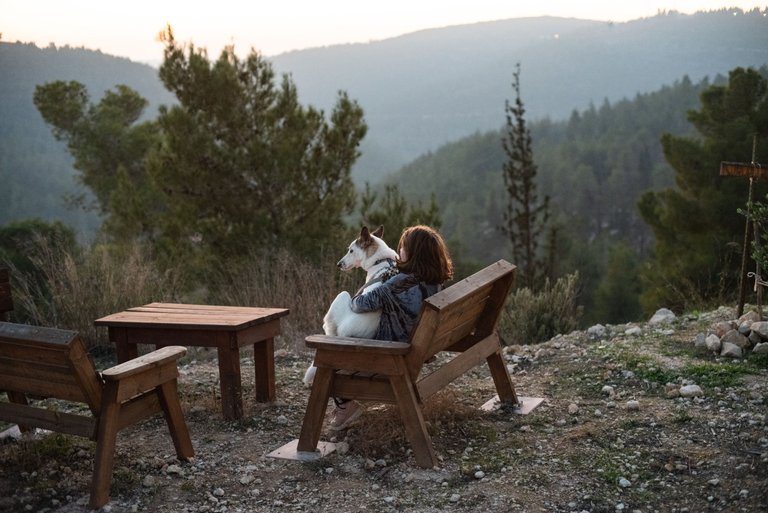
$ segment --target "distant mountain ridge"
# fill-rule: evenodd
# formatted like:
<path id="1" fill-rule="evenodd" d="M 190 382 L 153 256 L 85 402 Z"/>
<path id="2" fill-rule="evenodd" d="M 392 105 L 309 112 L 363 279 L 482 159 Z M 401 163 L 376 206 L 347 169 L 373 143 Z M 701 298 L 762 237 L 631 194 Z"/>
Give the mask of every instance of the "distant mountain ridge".
<path id="1" fill-rule="evenodd" d="M 521 84 L 528 120 L 564 118 L 576 110 L 658 89 L 687 75 L 695 82 L 706 76 L 724 75 L 736 66 L 759 66 L 768 63 L 768 18 L 758 11 L 733 15 L 734 9 L 691 15 L 669 14 L 623 23 L 545 17 L 507 20 L 426 30 L 376 42 L 301 50 L 270 57 L 278 73 L 291 73 L 302 101 L 329 110 L 339 90 L 345 90 L 362 105 L 370 129 L 362 148 L 363 155 L 352 173 L 358 183 L 379 181 L 419 156 L 477 132 L 499 129 L 504 123 L 504 100 L 513 96 L 510 85 L 514 64 L 522 64 Z M 56 142 L 31 101 L 35 86 L 52 80 L 78 80 L 86 85 L 94 101 L 117 84 L 126 84 L 150 101 L 149 117 L 158 105 L 173 103 L 174 97 L 162 87 L 156 68 L 94 51 L 67 47 L 39 48 L 32 44 L 0 42 L 0 224 L 34 216 L 62 219 L 83 231 L 99 224 L 93 214 L 66 211 L 60 196 L 80 192 L 75 183 L 71 160 L 62 143 Z"/>
<path id="2" fill-rule="evenodd" d="M 615 23 L 548 17 L 512 19 L 422 31 L 372 43 L 334 46 L 286 53 L 271 58 L 277 71 L 291 73 L 303 102 L 328 108 L 337 90 L 345 90 L 362 104 L 371 129 L 363 145 L 363 155 L 355 170 L 356 179 L 375 181 L 423 153 L 475 132 L 499 128 L 504 124 L 504 100 L 513 96 L 510 85 L 515 64 L 521 63 L 522 94 L 529 119 L 564 119 L 572 110 L 656 90 L 686 75 L 693 81 L 722 74 L 737 66 L 759 66 L 768 63 L 768 18 L 756 10 L 746 13 L 731 9 L 690 15 L 670 13 L 623 23 Z"/>

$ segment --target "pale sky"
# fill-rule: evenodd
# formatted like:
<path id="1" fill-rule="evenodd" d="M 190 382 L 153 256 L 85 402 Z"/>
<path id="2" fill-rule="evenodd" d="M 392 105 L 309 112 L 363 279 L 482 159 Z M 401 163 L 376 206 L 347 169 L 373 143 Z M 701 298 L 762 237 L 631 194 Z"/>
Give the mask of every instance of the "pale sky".
<path id="1" fill-rule="evenodd" d="M 117 2 L 113 0 L 0 0 L 0 42 L 32 42 L 41 48 L 49 45 L 82 47 L 142 62 L 159 63 L 162 59 L 162 45 L 155 37 L 170 22 L 177 41 L 206 49 L 213 58 L 227 45 L 234 44 L 237 55 L 245 55 L 254 47 L 267 57 L 292 50 L 339 44 L 380 40 L 424 29 L 504 19 L 545 15 L 618 22 L 656 15 L 659 11 L 672 10 L 687 14 L 726 7 L 766 10 L 766 2 L 726 0 L 645 0 L 576 1 L 570 0 L 378 0 L 221 0 L 203 3 L 192 0 L 136 0 L 129 2 Z"/>

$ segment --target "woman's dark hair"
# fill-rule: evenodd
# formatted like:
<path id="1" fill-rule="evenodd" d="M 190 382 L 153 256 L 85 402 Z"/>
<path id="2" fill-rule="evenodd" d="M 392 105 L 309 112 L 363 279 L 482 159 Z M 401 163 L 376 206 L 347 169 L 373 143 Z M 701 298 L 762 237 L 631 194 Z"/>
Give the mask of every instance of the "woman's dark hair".
<path id="1" fill-rule="evenodd" d="M 407 261 L 398 263 L 398 268 L 403 272 L 411 274 L 421 281 L 431 284 L 441 284 L 453 278 L 453 263 L 445 243 L 441 235 L 431 227 L 423 225 L 417 225 L 405 229 L 401 235 L 398 245 L 398 253 L 401 248 L 405 249 Z"/>

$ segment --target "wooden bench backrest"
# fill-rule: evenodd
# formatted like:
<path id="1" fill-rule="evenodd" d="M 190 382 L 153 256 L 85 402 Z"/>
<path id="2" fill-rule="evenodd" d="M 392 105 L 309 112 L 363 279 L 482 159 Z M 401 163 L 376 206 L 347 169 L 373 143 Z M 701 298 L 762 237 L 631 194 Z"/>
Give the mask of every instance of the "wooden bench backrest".
<path id="1" fill-rule="evenodd" d="M 13 392 L 85 403 L 89 406 L 94 415 L 98 415 L 101 405 L 102 381 L 96 371 L 84 344 L 78 332 L 0 322 L 0 391 Z"/>
<path id="2" fill-rule="evenodd" d="M 508 294 L 513 284 L 516 267 L 503 259 L 456 283 L 436 294 L 426 299 L 410 341 L 412 347 L 407 359 L 407 365 L 412 379 L 416 379 L 424 362 L 439 352 L 454 347 L 461 349 L 461 344 L 484 338 L 495 330 Z"/>
<path id="3" fill-rule="evenodd" d="M 4 320 L 6 316 L 6 312 L 9 312 L 13 310 L 13 304 L 10 283 L 10 274 L 8 268 L 0 268 L 0 321 Z"/>

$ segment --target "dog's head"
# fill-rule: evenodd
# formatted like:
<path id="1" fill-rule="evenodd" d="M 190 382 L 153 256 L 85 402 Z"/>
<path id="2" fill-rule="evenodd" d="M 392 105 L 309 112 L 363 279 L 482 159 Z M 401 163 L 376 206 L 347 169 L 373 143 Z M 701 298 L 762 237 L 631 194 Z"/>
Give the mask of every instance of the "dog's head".
<path id="1" fill-rule="evenodd" d="M 359 267 L 365 269 L 373 262 L 372 258 L 379 254 L 384 247 L 390 252 L 394 253 L 381 238 L 383 235 L 383 225 L 377 228 L 374 232 L 370 232 L 366 225 L 362 227 L 359 237 L 349 245 L 347 253 L 337 262 L 337 266 L 344 271 Z M 388 259 L 391 256 L 387 255 Z"/>

